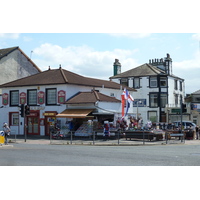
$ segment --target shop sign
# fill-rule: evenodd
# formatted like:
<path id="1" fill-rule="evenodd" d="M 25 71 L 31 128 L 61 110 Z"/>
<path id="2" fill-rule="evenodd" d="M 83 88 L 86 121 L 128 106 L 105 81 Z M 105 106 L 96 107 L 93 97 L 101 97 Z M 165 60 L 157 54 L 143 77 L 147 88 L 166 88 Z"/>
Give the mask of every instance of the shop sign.
<path id="1" fill-rule="evenodd" d="M 41 91 L 39 92 L 38 93 L 38 104 L 44 104 L 44 94 L 46 94 L 42 91 Z"/>
<path id="2" fill-rule="evenodd" d="M 2 96 L 2 104 L 4 105 L 8 105 L 8 94 L 6 93 L 5 92 Z"/>
<path id="3" fill-rule="evenodd" d="M 26 102 L 26 93 L 22 92 L 20 94 L 20 104 L 25 104 Z"/>
<path id="4" fill-rule="evenodd" d="M 57 114 L 55 113 L 43 113 L 43 116 L 55 116 Z"/>
<path id="5" fill-rule="evenodd" d="M 65 101 L 66 92 L 62 90 L 58 91 L 58 103 L 62 104 L 66 102 Z"/>

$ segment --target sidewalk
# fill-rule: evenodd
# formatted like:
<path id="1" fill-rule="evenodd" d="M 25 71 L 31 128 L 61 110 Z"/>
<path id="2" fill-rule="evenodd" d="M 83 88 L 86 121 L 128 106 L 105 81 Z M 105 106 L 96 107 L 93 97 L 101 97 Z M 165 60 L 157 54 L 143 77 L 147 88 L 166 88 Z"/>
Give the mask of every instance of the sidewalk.
<path id="1" fill-rule="evenodd" d="M 146 141 L 140 140 L 127 140 L 123 138 L 122 137 L 119 141 L 114 139 L 109 139 L 111 140 L 104 141 L 101 139 L 95 140 L 93 143 L 93 140 L 89 139 L 73 139 L 72 141 L 72 145 L 87 145 L 106 146 L 111 146 L 111 145 L 115 146 L 119 145 L 120 146 L 136 146 L 140 145 L 140 146 L 144 145 L 169 145 L 173 144 L 188 145 L 200 145 L 200 140 L 185 140 L 182 142 L 179 140 L 172 139 L 167 141 L 167 144 L 166 144 L 166 140 L 162 140 L 156 141 L 157 140 L 150 141 L 144 140 Z M 9 141 L 8 145 L 0 145 L 0 147 L 13 147 L 13 144 L 17 144 L 21 143 L 28 144 L 32 144 L 51 145 L 71 145 L 71 141 L 70 139 L 58 140 L 53 139 L 51 140 L 46 136 L 28 136 L 26 139 L 26 143 L 25 141 L 25 137 L 23 136 L 16 136 L 12 136 L 7 140 Z"/>

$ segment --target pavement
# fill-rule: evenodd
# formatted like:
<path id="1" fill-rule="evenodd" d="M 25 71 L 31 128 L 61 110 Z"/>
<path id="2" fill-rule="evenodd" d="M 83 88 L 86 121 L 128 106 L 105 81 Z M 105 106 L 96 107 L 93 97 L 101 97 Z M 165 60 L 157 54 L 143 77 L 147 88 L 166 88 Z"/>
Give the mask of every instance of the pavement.
<path id="1" fill-rule="evenodd" d="M 32 144 L 51 145 L 92 145 L 111 146 L 117 146 L 115 145 L 124 146 L 130 146 L 149 145 L 169 145 L 173 144 L 178 145 L 200 145 L 200 140 L 186 140 L 182 141 L 177 139 L 172 139 L 167 141 L 167 143 L 166 144 L 166 140 L 162 140 L 156 141 L 157 140 L 150 141 L 139 139 L 126 140 L 125 138 L 121 138 L 119 141 L 115 139 L 110 139 L 105 141 L 102 139 L 98 139 L 94 141 L 90 139 L 84 139 L 86 138 L 78 139 L 73 139 L 71 142 L 70 138 L 62 140 L 56 140 L 54 139 L 50 140 L 49 137 L 45 136 L 28 136 L 25 141 L 25 137 L 20 135 L 21 136 L 17 135 L 18 136 L 10 136 L 8 139 L 8 145 L 2 144 L 0 144 L 0 148 L 6 148 L 13 147 L 14 144 L 18 144 L 22 143 L 27 144 Z"/>

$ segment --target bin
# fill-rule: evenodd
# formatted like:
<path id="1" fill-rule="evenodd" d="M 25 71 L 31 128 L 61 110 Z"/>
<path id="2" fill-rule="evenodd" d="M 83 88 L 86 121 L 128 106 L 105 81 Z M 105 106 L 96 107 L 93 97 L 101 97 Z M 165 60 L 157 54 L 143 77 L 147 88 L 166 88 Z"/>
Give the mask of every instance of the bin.
<path id="1" fill-rule="evenodd" d="M 4 132 L 2 131 L 0 131 L 0 144 L 4 144 L 5 139 L 4 136 Z"/>

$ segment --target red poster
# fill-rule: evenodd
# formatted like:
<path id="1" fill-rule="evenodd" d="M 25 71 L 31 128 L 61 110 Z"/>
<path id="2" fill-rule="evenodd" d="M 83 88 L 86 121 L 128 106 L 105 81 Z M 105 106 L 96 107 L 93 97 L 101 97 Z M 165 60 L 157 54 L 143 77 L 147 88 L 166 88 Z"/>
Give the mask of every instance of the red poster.
<path id="1" fill-rule="evenodd" d="M 8 105 L 8 94 L 6 93 L 5 92 L 2 96 L 2 104 L 4 105 Z"/>
<path id="2" fill-rule="evenodd" d="M 39 92 L 38 93 L 38 104 L 44 104 L 44 94 L 46 94 L 42 91 L 41 91 Z"/>
<path id="3" fill-rule="evenodd" d="M 66 92 L 62 90 L 58 91 L 58 103 L 62 104 L 66 102 L 65 101 Z"/>
<path id="4" fill-rule="evenodd" d="M 20 94 L 20 104 L 25 104 L 26 102 L 26 93 L 22 92 Z"/>

